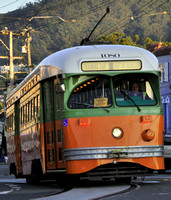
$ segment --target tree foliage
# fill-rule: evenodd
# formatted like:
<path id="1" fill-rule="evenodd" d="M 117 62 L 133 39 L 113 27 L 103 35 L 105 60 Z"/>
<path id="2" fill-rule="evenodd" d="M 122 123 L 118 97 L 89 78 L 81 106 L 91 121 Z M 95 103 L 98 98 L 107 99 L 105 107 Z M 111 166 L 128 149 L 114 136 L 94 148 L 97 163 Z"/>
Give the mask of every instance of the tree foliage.
<path id="1" fill-rule="evenodd" d="M 106 15 L 106 16 L 91 36 L 91 40 L 107 41 L 116 44 L 122 44 L 140 46 L 144 48 L 151 43 L 156 42 L 161 42 L 165 45 L 169 45 L 171 40 L 170 28 L 171 22 L 171 13 L 168 11 L 171 6 L 171 2 L 164 0 L 158 1 L 150 0 L 145 0 L 141 1 L 133 0 L 126 1 L 122 0 L 118 1 L 110 0 L 51 0 L 46 1 L 44 0 L 40 0 L 33 4 L 28 2 L 26 6 L 17 10 L 0 16 L 0 28 L 2 31 L 5 27 L 16 32 L 20 32 L 28 27 L 32 27 L 31 31 L 32 35 L 31 47 L 32 59 L 32 63 L 37 64 L 45 57 L 59 50 L 77 45 L 80 45 L 81 40 L 87 37 L 99 20 L 104 14 L 108 5 L 110 8 L 110 13 Z M 23 56 L 21 52 L 21 46 L 25 44 L 26 35 L 21 37 L 14 37 L 14 56 Z M 4 46 L 0 44 L 0 55 L 9 55 L 8 51 Z M 27 55 L 24 55 L 24 60 L 15 60 L 15 63 L 27 63 Z M 7 45 L 9 42 L 8 36 L 1 35 L 0 37 Z M 40 16 L 56 16 L 48 19 L 33 18 L 31 18 Z M 0 64 L 6 64 L 9 61 L 0 59 Z"/>
<path id="2" fill-rule="evenodd" d="M 3 105 L 0 101 L 0 112 L 3 108 Z"/>

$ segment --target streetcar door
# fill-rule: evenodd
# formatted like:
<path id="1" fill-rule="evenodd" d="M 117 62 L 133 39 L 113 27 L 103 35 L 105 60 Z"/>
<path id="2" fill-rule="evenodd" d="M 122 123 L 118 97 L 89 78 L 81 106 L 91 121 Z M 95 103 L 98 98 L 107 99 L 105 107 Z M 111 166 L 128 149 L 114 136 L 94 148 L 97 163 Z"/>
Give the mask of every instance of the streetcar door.
<path id="1" fill-rule="evenodd" d="M 15 145 L 16 161 L 16 166 L 17 174 L 19 174 L 20 173 L 22 169 L 21 154 L 20 138 L 20 104 L 19 100 L 15 102 L 15 107 L 14 120 L 15 124 L 14 122 L 15 130 L 15 144 L 16 146 Z"/>
<path id="2" fill-rule="evenodd" d="M 43 83 L 43 107 L 44 113 L 43 111 L 44 121 L 44 125 L 45 143 L 45 150 L 46 162 L 46 166 L 47 170 L 52 170 L 57 168 L 57 164 L 56 147 L 56 138 L 55 134 L 56 132 L 55 128 L 54 109 L 54 90 L 53 79 L 49 79 Z"/>
<path id="3" fill-rule="evenodd" d="M 55 113 L 56 129 L 57 147 L 57 160 L 58 168 L 63 168 L 65 167 L 64 160 L 63 152 L 64 146 L 63 129 L 63 116 L 64 104 L 63 106 L 64 90 L 65 90 L 63 86 L 65 85 L 61 84 L 60 83 L 62 79 L 61 77 L 59 80 L 59 76 L 58 78 L 54 80 L 55 94 Z"/>

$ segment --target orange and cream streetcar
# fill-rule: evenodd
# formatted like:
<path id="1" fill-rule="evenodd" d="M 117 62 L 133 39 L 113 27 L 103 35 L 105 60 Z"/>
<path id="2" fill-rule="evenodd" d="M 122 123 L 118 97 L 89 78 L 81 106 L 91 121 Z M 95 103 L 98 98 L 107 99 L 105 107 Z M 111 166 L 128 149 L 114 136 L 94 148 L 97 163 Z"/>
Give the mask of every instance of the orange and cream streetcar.
<path id="1" fill-rule="evenodd" d="M 143 49 L 131 46 L 117 45 L 93 45 L 91 46 L 80 46 L 67 49 L 57 52 L 47 57 L 7 96 L 7 111 L 6 115 L 7 119 L 6 131 L 8 155 L 10 168 L 10 173 L 14 173 L 18 177 L 26 177 L 28 181 L 34 181 L 39 179 L 44 176 L 52 176 L 58 178 L 59 174 L 72 175 L 120 178 L 127 178 L 151 174 L 155 170 L 160 170 L 164 169 L 163 146 L 163 133 L 164 129 L 159 80 L 159 71 L 158 62 L 155 56 L 149 52 Z"/>

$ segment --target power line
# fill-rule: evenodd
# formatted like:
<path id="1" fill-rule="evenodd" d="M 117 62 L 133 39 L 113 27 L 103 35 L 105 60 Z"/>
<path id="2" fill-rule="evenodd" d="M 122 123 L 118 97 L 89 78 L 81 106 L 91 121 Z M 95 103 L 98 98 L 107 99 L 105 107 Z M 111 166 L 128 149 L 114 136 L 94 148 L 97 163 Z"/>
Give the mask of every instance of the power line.
<path id="1" fill-rule="evenodd" d="M 140 18 L 144 16 L 147 16 L 147 14 L 143 14 L 139 16 L 134 17 L 136 18 L 135 19 L 124 24 L 119 26 L 121 28 L 127 25 Z M 160 7 L 170 1 L 168 0 L 167 1 L 155 7 L 150 10 L 148 10 L 148 14 L 149 13 L 155 9 L 156 9 Z M 118 28 L 112 31 L 113 27 L 109 30 L 108 30 L 106 35 L 108 35 L 112 32 L 114 32 L 118 30 Z M 115 23 L 119 24 L 119 22 L 117 22 Z M 102 34 L 105 32 L 100 33 Z"/>
<path id="2" fill-rule="evenodd" d="M 140 9 L 146 8 L 144 7 L 148 7 L 146 6 L 148 5 L 152 6 L 154 3 L 153 1 L 152 5 L 150 0 L 149 2 L 148 2 L 141 6 L 141 8 L 140 8 L 135 12 L 140 11 L 141 10 L 141 12 L 143 12 L 143 10 Z M 153 9 L 157 8 L 162 5 L 168 2 L 165 2 L 152 9 L 149 11 L 155 10 Z M 121 29 L 124 25 L 121 26 L 117 25 L 118 23 L 117 21 L 116 24 L 123 33 L 123 30 Z M 135 19 L 142 17 L 146 15 L 147 14 L 143 14 L 139 16 Z M 44 29 L 44 26 L 41 25 L 39 28 L 39 31 L 42 26 Z M 100 6 L 105 5 L 103 4 L 101 5 L 102 4 L 97 5 L 99 6 L 100 9 Z M 133 15 L 129 15 L 129 17 L 131 16 Z M 96 11 L 97 13 L 97 8 Z M 110 1 L 109 3 L 111 3 Z M 110 30 L 111 32 L 111 29 Z"/>
<path id="3" fill-rule="evenodd" d="M 84 14 L 84 16 L 88 14 L 88 15 L 91 14 L 93 13 L 91 12 L 97 12 L 99 9 L 100 11 L 102 6 L 110 4 L 112 1 L 109 1 L 102 4 L 99 4 L 98 6 L 94 8 L 89 10 L 88 12 Z M 26 24 L 28 25 L 24 25 L 27 26 L 31 23 L 32 20 L 29 20 L 29 19 L 29 18 L 19 18 L 8 17 L 4 17 L 2 18 L 13 19 L 15 20 L 11 20 L 7 22 L 1 23 L 0 25 L 8 24 L 14 22 L 16 22 L 16 19 L 21 20 L 27 20 L 30 22 Z M 34 16 L 34 17 L 31 18 L 30 19 L 34 18 L 36 18 L 36 16 L 41 10 L 47 1 L 46 1 L 39 10 Z M 71 20 L 71 22 L 74 22 L 74 20 L 70 19 L 66 21 L 70 22 L 68 21 Z M 79 15 L 81 14 L 77 15 L 77 17 L 81 16 Z M 67 4 L 63 4 L 60 6 L 65 5 Z M 63 20 L 62 17 L 61 20 Z M 82 17 L 82 12 L 81 15 Z M 43 25 L 39 26 L 40 27 Z M 79 0 L 75 0 L 77 1 Z"/>
<path id="4" fill-rule="evenodd" d="M 155 7 L 148 11 L 148 13 L 149 13 L 154 10 L 162 6 L 168 2 L 170 1 L 168 0 L 167 1 Z M 143 14 L 139 16 L 136 16 L 135 19 L 136 20 L 144 16 L 147 16 L 147 14 Z M 121 26 L 122 27 L 132 22 L 132 21 L 129 22 Z"/>
<path id="5" fill-rule="evenodd" d="M 17 2 L 18 1 L 20 0 L 16 0 L 12 2 L 7 4 L 7 5 L 0 7 L 0 9 L 7 7 Z"/>
<path id="6" fill-rule="evenodd" d="M 154 5 L 153 0 L 150 0 L 150 1 L 146 3 L 135 12 L 135 15 L 138 15 L 139 12 L 137 11 L 144 12 L 147 14 L 149 12 L 147 12 L 143 10 L 142 9 L 142 8 L 146 8 L 148 6 L 149 7 L 153 5 L 153 3 Z M 157 0 L 155 0 L 155 1 L 156 1 Z M 139 4 L 138 3 L 138 5 L 139 5 Z"/>
<path id="7" fill-rule="evenodd" d="M 101 10 L 101 7 L 105 7 L 114 1 L 115 0 L 109 0 L 111 1 L 106 1 L 106 2 L 98 4 L 96 7 L 90 9 L 86 12 L 84 12 L 84 15 L 82 11 L 78 12 L 80 13 L 73 16 L 72 14 L 72 18 L 86 17 L 84 16 L 87 15 L 92 14 L 92 12 L 98 12 L 96 11 Z M 77 1 L 81 2 L 79 1 L 83 1 L 85 0 L 76 0 L 72 2 L 69 3 L 69 4 L 63 3 L 65 4 L 59 4 L 56 6 L 51 7 L 41 10 L 40 14 L 44 14 L 43 13 L 48 11 L 49 9 L 52 13 L 52 11 L 56 10 L 57 7 L 59 11 L 60 7 L 62 7 L 66 5 L 69 6 L 69 5 L 74 2 L 75 4 Z"/>
<path id="8" fill-rule="evenodd" d="M 138 11 L 143 12 L 143 10 L 141 10 L 147 6 L 147 5 L 153 1 L 154 0 L 150 0 L 150 1 L 146 3 L 141 7 L 137 10 L 134 12 L 137 13 Z M 116 23 L 121 23 L 122 21 L 131 17 L 133 15 L 131 14 L 132 15 L 127 15 L 127 16 L 120 19 L 121 20 Z M 143 2 L 141 0 L 139 2 Z M 138 4 L 140 3 L 136 3 Z M 156 1 L 157 0 L 155 0 L 155 1 Z M 151 6 L 151 5 L 150 4 L 150 6 Z M 136 13 L 136 15 L 137 15 L 137 14 Z"/>
<path id="9" fill-rule="evenodd" d="M 41 9 L 45 6 L 48 1 L 49 0 L 45 0 L 43 4 L 40 8 L 35 14 L 33 17 L 35 17 L 40 13 Z M 30 21 L 24 26 L 27 27 L 31 22 Z"/>
<path id="10" fill-rule="evenodd" d="M 84 17 L 85 19 L 85 15 L 89 15 L 93 13 L 91 12 L 96 12 L 100 10 L 101 12 L 101 8 L 102 6 L 111 4 L 114 1 L 112 0 L 110 1 L 106 1 L 105 3 L 101 3 L 91 9 L 90 9 L 86 12 L 84 14 L 80 12 L 81 13 L 76 14 L 76 16 L 81 18 Z M 46 8 L 43 6 L 47 5 L 48 1 L 49 0 L 46 0 L 41 7 L 35 14 L 33 18 L 37 16 L 37 15 L 41 13 L 41 14 L 46 11 L 50 9 L 52 10 L 56 9 L 53 7 L 54 9 L 50 8 Z M 141 7 L 137 9 L 139 10 L 136 10 L 136 14 L 138 11 L 139 15 L 141 12 L 144 12 L 144 10 L 141 10 L 147 7 L 147 6 L 151 6 L 155 3 L 149 3 L 153 1 L 154 0 L 150 1 L 149 1 L 141 6 Z M 128 16 L 123 18 L 118 22 L 115 23 L 118 24 L 123 21 L 130 16 L 133 16 L 131 15 Z M 66 5 L 69 5 L 65 3 L 61 4 L 57 3 L 59 4 L 55 7 L 61 8 L 59 7 Z M 47 24 L 45 27 L 45 25 L 41 25 L 40 27 L 39 25 L 39 30 L 43 28 L 45 32 L 45 30 L 44 28 L 47 28 Z M 77 3 L 75 2 L 79 2 L 82 0 L 78 1 L 80 0 L 76 0 L 74 1 L 70 1 L 70 4 Z M 145 14 L 138 16 L 137 17 L 135 20 L 141 17 L 145 16 Z M 121 29 L 124 25 L 131 23 L 130 22 L 120 26 L 118 25 Z M 27 26 L 32 22 L 30 22 L 25 26 Z M 11 20 L 12 23 L 15 20 Z M 110 32 L 113 28 L 109 30 Z M 5 24 L 7 23 L 2 23 Z"/>
<path id="11" fill-rule="evenodd" d="M 75 15 L 74 18 L 84 17 L 84 19 L 87 14 L 88 15 L 92 14 L 92 12 L 96 12 L 100 10 L 101 12 L 101 7 L 106 7 L 106 6 L 111 4 L 114 1 L 113 0 L 107 1 L 103 3 L 98 4 L 97 6 L 84 13 L 84 16 L 82 12 L 79 12 L 81 13 Z M 41 14 L 48 11 L 50 9 L 52 11 L 56 9 L 54 8 L 59 8 L 60 10 L 60 6 L 61 7 L 69 4 L 64 3 L 62 4 L 58 4 L 58 6 L 54 7 L 47 8 L 43 10 L 41 9 L 45 6 L 42 6 L 42 7 L 38 12 Z M 1 25 L 7 24 L 11 23 L 16 22 L 16 19 L 23 20 L 23 18 L 11 18 L 13 17 L 9 18 L 9 19 L 13 19 L 15 20 L 11 20 L 0 24 Z M 75 4 L 78 1 L 80 2 L 80 0 L 76 0 L 71 2 L 70 3 L 70 4 L 74 2 Z M 37 13 L 33 16 L 35 17 L 37 14 Z M 7 18 L 8 20 L 8 17 L 4 17 L 2 18 Z M 68 20 L 73 20 L 69 18 Z M 30 24 L 28 23 L 26 26 L 27 26 Z M 88 16 L 86 17 L 87 19 L 88 17 Z M 73 19 L 73 16 L 72 17 Z"/>
<path id="12" fill-rule="evenodd" d="M 10 19 L 14 19 L 6 22 L 0 23 L 0 25 L 4 25 L 5 24 L 6 25 L 11 23 L 16 22 L 16 19 L 21 20 L 28 20 L 29 21 L 25 26 L 24 24 L 23 30 L 24 28 L 24 27 L 28 26 L 30 24 L 29 17 L 27 18 L 23 18 L 17 17 L 19 18 L 15 17 L 5 17 L 3 15 L 0 19 L 3 18 Z M 49 0 L 45 0 L 41 7 L 40 8 L 34 15 L 34 16 L 31 17 L 36 17 L 39 13 Z"/>
<path id="13" fill-rule="evenodd" d="M 119 21 L 115 22 L 115 23 L 119 24 L 126 19 L 129 19 L 134 15 L 130 14 L 132 15 L 128 15 L 120 19 Z M 150 3 L 151 3 L 151 0 L 150 1 L 146 3 L 140 8 L 136 11 L 134 12 L 142 11 L 143 13 L 143 10 L 140 10 L 145 7 Z M 113 28 L 110 28 L 112 29 L 108 30 L 106 35 L 110 33 Z M 102 35 L 104 33 L 103 31 Z M 153 1 L 154 0 L 152 0 L 152 1 Z"/>
<path id="14" fill-rule="evenodd" d="M 37 38 L 32 32 L 31 35 L 39 46 L 42 50 L 45 56 L 48 56 L 47 52 L 45 51 L 40 42 Z"/>
<path id="15" fill-rule="evenodd" d="M 92 12 L 96 12 L 100 10 L 101 12 L 101 7 L 105 5 L 109 5 L 113 0 L 109 1 L 108 1 L 102 4 L 99 4 L 97 7 L 90 10 L 86 13 L 84 13 L 84 16 L 81 12 L 81 17 L 80 14 L 72 17 L 74 17 L 74 19 L 75 19 L 79 17 L 80 16 L 80 18 L 84 17 L 84 19 L 89 17 L 87 15 L 85 18 L 85 14 L 86 15 L 92 14 Z M 69 22 L 82 21 L 78 19 L 79 20 L 68 19 L 64 21 L 67 22 L 66 21 L 68 22 L 71 21 Z M 46 26 L 41 24 L 42 25 L 38 26 L 39 31 L 40 30 L 42 26 L 44 28 L 42 29 L 47 28 L 47 24 Z M 33 28 L 36 29 L 36 27 Z M 61 20 L 63 21 L 65 20 Z"/>
<path id="16" fill-rule="evenodd" d="M 64 6 L 72 4 L 74 1 L 74 3 L 79 1 L 79 2 L 84 0 L 73 0 L 73 1 L 66 3 L 61 4 L 57 4 L 56 6 L 51 7 L 41 10 L 41 14 L 48 11 L 48 10 L 52 11 L 56 9 L 56 8 L 60 9 L 60 7 L 64 7 Z"/>

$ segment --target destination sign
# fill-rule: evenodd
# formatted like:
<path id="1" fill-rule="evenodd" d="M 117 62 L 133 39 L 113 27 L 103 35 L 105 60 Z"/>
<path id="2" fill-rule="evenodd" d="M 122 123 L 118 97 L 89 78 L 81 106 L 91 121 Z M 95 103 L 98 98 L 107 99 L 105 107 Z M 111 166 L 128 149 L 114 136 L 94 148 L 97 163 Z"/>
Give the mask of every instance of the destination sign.
<path id="1" fill-rule="evenodd" d="M 129 60 L 125 61 L 90 61 L 82 62 L 81 68 L 82 66 L 82 71 L 112 71 L 129 70 L 140 70 L 142 66 L 140 60 Z"/>

